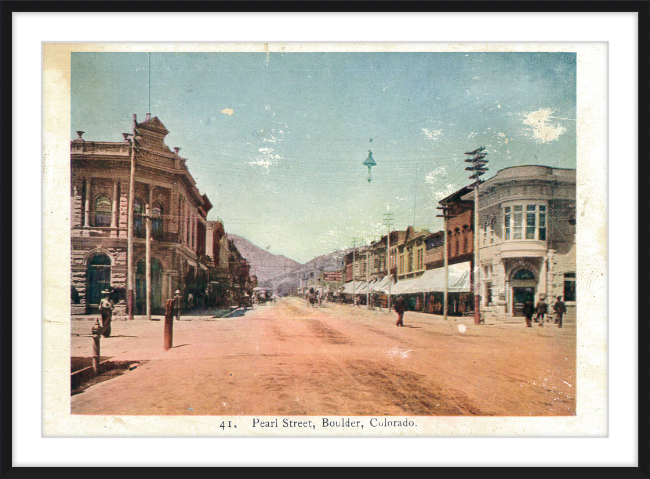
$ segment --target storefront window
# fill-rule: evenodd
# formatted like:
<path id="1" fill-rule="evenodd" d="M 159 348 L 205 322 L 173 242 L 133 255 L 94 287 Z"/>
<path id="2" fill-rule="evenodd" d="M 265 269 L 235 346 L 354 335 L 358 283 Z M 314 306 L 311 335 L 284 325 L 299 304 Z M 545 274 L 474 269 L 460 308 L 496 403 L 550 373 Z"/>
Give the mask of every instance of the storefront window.
<path id="1" fill-rule="evenodd" d="M 575 272 L 564 273 L 564 301 L 568 301 L 571 302 L 576 301 L 576 277 Z"/>

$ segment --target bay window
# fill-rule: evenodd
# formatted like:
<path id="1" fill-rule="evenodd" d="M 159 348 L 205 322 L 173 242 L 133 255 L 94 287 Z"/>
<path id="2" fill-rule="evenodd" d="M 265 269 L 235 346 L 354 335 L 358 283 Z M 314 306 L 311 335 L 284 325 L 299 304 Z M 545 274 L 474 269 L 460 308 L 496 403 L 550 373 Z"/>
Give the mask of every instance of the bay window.
<path id="1" fill-rule="evenodd" d="M 504 240 L 529 240 L 546 241 L 547 235 L 547 205 L 531 204 L 525 204 L 508 206 L 504 207 L 503 212 L 504 221 L 503 226 Z"/>

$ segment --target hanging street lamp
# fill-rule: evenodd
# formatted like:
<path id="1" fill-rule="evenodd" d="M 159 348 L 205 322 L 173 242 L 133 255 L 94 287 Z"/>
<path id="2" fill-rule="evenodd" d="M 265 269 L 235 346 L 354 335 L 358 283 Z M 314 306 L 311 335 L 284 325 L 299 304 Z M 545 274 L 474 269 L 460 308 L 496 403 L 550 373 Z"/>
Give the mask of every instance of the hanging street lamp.
<path id="1" fill-rule="evenodd" d="M 369 154 L 365 161 L 364 160 L 363 165 L 368 167 L 368 175 L 367 180 L 370 184 L 372 178 L 371 173 L 371 169 L 372 167 L 377 165 L 372 155 L 372 154 L 371 150 L 368 150 Z"/>

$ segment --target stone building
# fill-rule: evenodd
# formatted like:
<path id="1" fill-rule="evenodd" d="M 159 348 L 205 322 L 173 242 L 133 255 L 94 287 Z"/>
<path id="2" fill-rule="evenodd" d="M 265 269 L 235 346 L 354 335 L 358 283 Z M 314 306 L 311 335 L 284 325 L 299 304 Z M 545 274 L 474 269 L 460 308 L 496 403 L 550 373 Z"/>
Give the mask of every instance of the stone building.
<path id="1" fill-rule="evenodd" d="M 151 118 L 149 114 L 143 123 L 138 123 L 134 114 L 133 126 L 138 142 L 135 151 L 135 195 L 133 204 L 134 272 L 135 314 L 142 314 L 145 306 L 145 207 L 149 205 L 151 218 L 151 244 L 152 310 L 158 313 L 164 308 L 165 302 L 179 288 L 185 296 L 191 292 L 198 298 L 205 289 L 208 278 L 208 264 L 206 256 L 206 217 L 212 206 L 207 196 L 200 193 L 184 159 L 179 154 L 179 147 L 172 151 L 165 145 L 164 138 L 169 132 L 157 117 Z M 82 136 L 84 132 L 78 132 L 78 137 L 71 142 L 71 314 L 84 314 L 95 312 L 103 290 L 111 290 L 116 301 L 116 314 L 125 314 L 127 262 L 127 228 L 131 150 L 130 135 L 125 133 L 123 141 L 85 141 Z"/>
<path id="2" fill-rule="evenodd" d="M 530 299 L 536 302 L 541 297 L 547 297 L 551 306 L 558 295 L 564 296 L 569 316 L 575 315 L 575 282 L 576 260 L 575 241 L 576 169 L 564 169 L 541 166 L 519 166 L 504 169 L 481 185 L 479 203 L 480 289 L 482 310 L 489 316 L 521 316 L 524 303 Z M 462 195 L 462 201 L 472 202 L 474 193 L 469 191 Z"/>

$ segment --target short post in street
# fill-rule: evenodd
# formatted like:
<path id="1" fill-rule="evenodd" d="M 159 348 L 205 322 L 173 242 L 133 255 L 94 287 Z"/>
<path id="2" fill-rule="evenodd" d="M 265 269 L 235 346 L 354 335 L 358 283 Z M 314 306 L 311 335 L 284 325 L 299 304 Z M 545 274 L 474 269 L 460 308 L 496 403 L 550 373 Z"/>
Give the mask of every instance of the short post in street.
<path id="1" fill-rule="evenodd" d="M 173 347 L 173 313 L 174 299 L 168 299 L 166 305 L 165 315 L 164 332 L 164 349 L 167 351 Z"/>
<path id="2" fill-rule="evenodd" d="M 102 327 L 97 319 L 95 326 L 94 324 L 91 330 L 93 341 L 93 350 L 92 365 L 95 376 L 99 375 L 100 349 L 100 342 Z"/>

